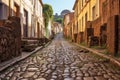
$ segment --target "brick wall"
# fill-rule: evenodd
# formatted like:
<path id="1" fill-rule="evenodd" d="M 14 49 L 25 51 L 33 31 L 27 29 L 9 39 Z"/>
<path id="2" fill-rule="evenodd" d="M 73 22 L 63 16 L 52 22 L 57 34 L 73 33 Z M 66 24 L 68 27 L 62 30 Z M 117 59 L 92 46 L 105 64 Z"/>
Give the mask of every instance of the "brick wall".
<path id="1" fill-rule="evenodd" d="M 120 0 L 109 0 L 109 12 L 110 16 L 118 15 L 119 13 L 119 6 L 120 8 L 119 4 Z"/>
<path id="2" fill-rule="evenodd" d="M 109 51 L 112 55 L 117 56 L 119 53 L 120 55 L 120 37 L 119 39 L 120 32 L 119 34 L 120 30 L 119 31 L 120 26 L 119 25 L 120 19 L 118 15 L 114 15 L 116 16 L 113 16 L 108 19 L 108 23 L 107 34 L 108 35 L 107 42 L 107 47 Z"/>
<path id="3" fill-rule="evenodd" d="M 119 29 L 117 24 L 116 23 L 116 17 L 115 16 L 120 14 L 119 12 L 120 10 L 120 5 L 119 7 L 120 1 L 120 0 L 100 0 L 100 10 L 101 22 L 101 26 L 104 26 L 105 23 L 107 26 L 107 31 L 106 29 L 107 33 L 107 48 L 112 55 L 116 55 L 118 52 L 119 50 L 120 52 L 119 46 L 118 48 L 119 44 L 118 46 L 119 41 L 119 37 L 117 36 L 119 36 L 118 32 L 120 32 L 118 29 Z"/>
<path id="4" fill-rule="evenodd" d="M 115 24 L 114 19 L 115 21 L 115 17 L 110 17 L 108 20 L 107 34 L 107 47 L 109 51 L 113 56 L 115 52 L 115 27 L 114 29 L 115 25 L 114 27 Z"/>
<path id="5" fill-rule="evenodd" d="M 100 37 L 100 28 L 101 22 L 101 18 L 99 18 L 93 21 L 88 21 L 86 25 L 86 29 L 84 35 L 85 42 L 88 43 L 88 38 L 89 36 L 93 36 Z"/>
<path id="6" fill-rule="evenodd" d="M 88 43 L 88 37 L 89 31 L 88 33 L 88 28 L 92 27 L 92 22 L 90 21 L 89 20 L 86 24 L 86 29 L 85 30 L 84 37 L 85 43 Z"/>
<path id="7" fill-rule="evenodd" d="M 4 26 L 3 25 L 5 22 L 5 20 L 0 20 L 0 26 Z"/>
<path id="8" fill-rule="evenodd" d="M 98 36 L 99 38 L 100 34 L 100 28 L 101 22 L 101 18 L 100 18 L 96 19 L 96 20 L 92 22 L 92 28 L 94 28 L 94 36 Z"/>
<path id="9" fill-rule="evenodd" d="M 5 21 L 5 24 L 4 22 L 3 27 L 0 27 L 0 62 L 2 62 L 8 60 L 12 58 L 20 55 L 21 53 L 21 31 L 20 18 L 16 17 L 9 17 L 9 19 Z"/>

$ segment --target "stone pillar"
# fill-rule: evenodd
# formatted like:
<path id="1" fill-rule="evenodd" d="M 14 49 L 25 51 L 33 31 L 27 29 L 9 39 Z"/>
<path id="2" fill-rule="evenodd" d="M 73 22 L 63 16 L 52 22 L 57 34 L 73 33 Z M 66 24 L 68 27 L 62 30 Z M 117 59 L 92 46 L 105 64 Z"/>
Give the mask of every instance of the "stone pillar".
<path id="1" fill-rule="evenodd" d="M 0 26 L 0 62 L 2 62 L 6 60 L 8 60 L 12 58 L 20 55 L 21 53 L 21 31 L 20 18 L 16 17 L 9 17 L 9 19 L 7 20 L 5 20 L 5 22 L 1 28 Z"/>
<path id="2" fill-rule="evenodd" d="M 12 22 L 11 27 L 11 28 L 14 33 L 15 41 L 16 51 L 15 52 L 17 57 L 20 53 L 21 55 L 21 29 L 20 18 L 15 16 L 11 16 L 13 17 L 9 17 L 8 20 L 10 20 Z M 9 25 L 9 27 L 10 27 L 10 26 Z"/>
<path id="3" fill-rule="evenodd" d="M 112 54 L 110 55 L 116 56 L 118 52 L 118 38 L 117 40 L 118 34 L 116 30 L 118 29 L 115 29 L 119 26 L 116 25 L 116 20 L 117 16 L 113 16 L 109 18 L 108 21 L 107 34 L 108 35 L 107 40 L 107 45 L 108 51 Z"/>

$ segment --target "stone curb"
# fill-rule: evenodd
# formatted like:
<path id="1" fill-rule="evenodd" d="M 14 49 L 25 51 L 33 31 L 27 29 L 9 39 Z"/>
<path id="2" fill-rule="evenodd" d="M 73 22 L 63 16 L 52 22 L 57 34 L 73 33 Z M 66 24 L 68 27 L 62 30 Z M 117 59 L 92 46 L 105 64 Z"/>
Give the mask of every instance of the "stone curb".
<path id="1" fill-rule="evenodd" d="M 44 45 L 46 46 L 41 46 L 36 48 L 34 51 L 30 52 L 22 52 L 22 54 L 26 53 L 28 55 L 22 56 L 24 57 L 20 56 L 8 61 L 6 61 L 0 64 L 3 64 L 2 66 L 0 65 L 0 72 L 4 71 L 5 70 L 9 67 L 17 63 L 18 62 L 19 62 L 25 59 L 33 54 L 37 52 L 43 48 L 48 46 L 52 41 L 51 41 L 46 44 Z"/>
<path id="2" fill-rule="evenodd" d="M 119 66 L 120 68 L 120 62 L 118 60 L 106 55 L 99 52 L 90 48 L 80 45 L 76 43 L 72 43 L 84 49 L 88 50 L 94 54 L 95 54 L 102 57 L 107 59 L 111 62 Z"/>

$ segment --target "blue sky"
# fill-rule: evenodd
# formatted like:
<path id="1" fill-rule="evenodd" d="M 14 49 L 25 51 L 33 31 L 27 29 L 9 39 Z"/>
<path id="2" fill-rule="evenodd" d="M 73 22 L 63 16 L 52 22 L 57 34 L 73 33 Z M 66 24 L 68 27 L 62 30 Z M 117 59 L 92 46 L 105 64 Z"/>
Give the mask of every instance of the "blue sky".
<path id="1" fill-rule="evenodd" d="M 62 10 L 67 9 L 71 11 L 72 11 L 73 6 L 75 2 L 75 0 L 43 0 L 41 1 L 45 4 L 46 3 L 52 5 L 54 11 L 54 15 L 56 13 L 60 14 Z"/>

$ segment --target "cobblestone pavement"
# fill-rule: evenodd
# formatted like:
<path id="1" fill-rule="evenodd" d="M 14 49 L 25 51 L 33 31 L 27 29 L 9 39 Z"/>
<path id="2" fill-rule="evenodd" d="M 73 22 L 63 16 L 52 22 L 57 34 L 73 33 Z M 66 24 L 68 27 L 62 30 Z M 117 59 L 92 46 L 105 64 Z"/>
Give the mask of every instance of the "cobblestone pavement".
<path id="1" fill-rule="evenodd" d="M 18 63 L 1 73 L 0 74 L 0 79 L 3 80 L 120 80 L 120 70 L 118 69 L 116 69 L 109 64 L 107 60 L 101 59 L 91 54 L 89 51 L 81 49 L 69 43 L 62 38 L 62 34 L 58 34 L 58 35 L 49 46 L 40 51 L 28 58 Z"/>

